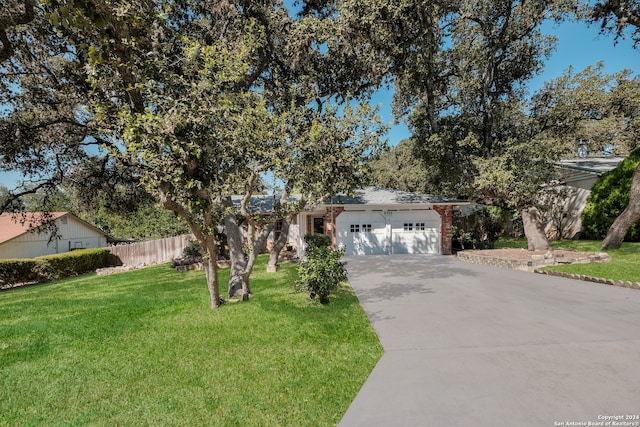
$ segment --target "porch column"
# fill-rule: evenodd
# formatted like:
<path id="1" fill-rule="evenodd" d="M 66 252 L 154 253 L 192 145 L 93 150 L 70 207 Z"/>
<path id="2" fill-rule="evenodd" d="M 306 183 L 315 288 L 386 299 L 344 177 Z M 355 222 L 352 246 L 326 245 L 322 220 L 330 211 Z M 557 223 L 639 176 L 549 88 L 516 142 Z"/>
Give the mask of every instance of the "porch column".
<path id="1" fill-rule="evenodd" d="M 432 208 L 441 216 L 441 255 L 452 255 L 452 231 L 453 211 L 453 207 L 450 205 L 437 205 Z"/>
<path id="2" fill-rule="evenodd" d="M 340 206 L 335 206 L 333 207 L 327 207 L 326 209 L 324 221 L 325 227 L 325 234 L 326 234 L 332 237 L 332 248 L 336 250 L 337 244 L 337 231 L 334 223 L 336 218 L 344 211 L 344 207 Z"/>

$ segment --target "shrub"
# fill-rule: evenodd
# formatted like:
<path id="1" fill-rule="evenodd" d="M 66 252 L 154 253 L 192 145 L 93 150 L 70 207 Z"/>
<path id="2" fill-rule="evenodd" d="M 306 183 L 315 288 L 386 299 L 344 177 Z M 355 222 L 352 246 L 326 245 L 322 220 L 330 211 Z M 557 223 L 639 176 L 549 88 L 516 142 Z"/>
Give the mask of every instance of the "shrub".
<path id="1" fill-rule="evenodd" d="M 183 250 L 182 254 L 182 258 L 202 257 L 204 253 L 200 244 L 197 240 L 189 239 L 188 243 Z"/>
<path id="2" fill-rule="evenodd" d="M 629 196 L 633 172 L 640 161 L 640 149 L 635 150 L 614 169 L 602 175 L 594 184 L 582 215 L 583 237 L 592 240 L 603 240 L 613 222 L 627 206 L 629 201 Z M 629 229 L 625 241 L 640 241 L 640 223 L 636 223 Z"/>
<path id="3" fill-rule="evenodd" d="M 60 254 L 50 255 L 29 259 L 8 259 L 0 260 L 0 284 L 4 286 L 27 282 L 38 282 L 63 279 L 64 278 L 86 273 L 109 265 L 110 253 L 109 249 L 84 249 Z"/>
<path id="4" fill-rule="evenodd" d="M 513 211 L 495 206 L 488 206 L 474 212 L 468 216 L 462 217 L 454 216 L 453 233 L 453 241 L 454 249 L 488 249 L 493 248 L 494 243 L 505 230 L 505 225 L 512 222 Z"/>
<path id="5" fill-rule="evenodd" d="M 304 236 L 304 241 L 306 245 L 308 253 L 310 248 L 319 248 L 324 247 L 328 248 L 332 246 L 332 241 L 331 236 L 315 233 L 317 234 L 309 234 Z"/>
<path id="6" fill-rule="evenodd" d="M 339 260 L 345 253 L 344 249 L 334 250 L 327 246 L 316 247 L 312 246 L 307 246 L 306 258 L 300 265 L 298 269 L 299 275 L 299 279 L 296 285 L 299 289 L 303 289 L 310 292 L 312 298 L 317 295 L 322 304 L 327 304 L 329 301 L 328 297 L 331 292 L 335 291 L 340 283 L 347 280 L 346 263 Z"/>
<path id="7" fill-rule="evenodd" d="M 35 270 L 37 262 L 33 259 L 2 259 L 0 262 L 0 286 L 14 285 L 19 283 L 32 282 L 37 280 L 38 276 Z"/>
<path id="8" fill-rule="evenodd" d="M 86 273 L 109 265 L 110 251 L 107 249 L 83 249 L 64 253 L 39 257 L 35 259 L 36 263 L 35 270 L 41 280 L 58 280 L 64 278 Z"/>

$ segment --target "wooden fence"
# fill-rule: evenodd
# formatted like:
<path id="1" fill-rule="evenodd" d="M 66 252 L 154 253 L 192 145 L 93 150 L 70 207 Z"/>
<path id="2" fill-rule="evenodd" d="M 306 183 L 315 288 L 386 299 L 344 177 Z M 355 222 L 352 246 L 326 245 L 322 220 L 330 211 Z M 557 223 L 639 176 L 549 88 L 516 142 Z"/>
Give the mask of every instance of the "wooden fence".
<path id="1" fill-rule="evenodd" d="M 188 235 L 184 235 L 150 241 L 125 244 L 120 244 L 109 248 L 113 257 L 113 264 L 135 266 L 156 264 L 168 262 L 175 258 L 181 257 L 183 250 L 188 244 L 191 237 Z"/>

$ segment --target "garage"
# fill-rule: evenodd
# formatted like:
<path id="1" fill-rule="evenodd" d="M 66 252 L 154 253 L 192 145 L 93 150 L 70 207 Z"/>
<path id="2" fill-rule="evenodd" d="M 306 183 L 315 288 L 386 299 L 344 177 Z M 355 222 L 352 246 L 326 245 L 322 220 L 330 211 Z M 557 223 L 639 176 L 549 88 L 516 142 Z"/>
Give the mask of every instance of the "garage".
<path id="1" fill-rule="evenodd" d="M 452 232 L 453 212 L 470 203 L 465 201 L 446 197 L 384 189 L 376 187 L 367 187 L 356 190 L 350 195 L 337 195 L 327 199 L 324 203 L 299 213 L 298 222 L 298 256 L 304 256 L 304 236 L 308 234 L 320 233 L 332 236 L 333 247 L 344 247 L 347 255 L 437 254 L 448 255 L 452 254 Z"/>
<path id="2" fill-rule="evenodd" d="M 440 253 L 441 232 L 440 227 L 441 220 L 439 215 L 431 209 L 423 209 L 419 210 L 398 210 L 344 211 L 336 219 L 336 242 L 339 247 L 344 247 L 347 255 L 404 254 L 436 254 Z"/>

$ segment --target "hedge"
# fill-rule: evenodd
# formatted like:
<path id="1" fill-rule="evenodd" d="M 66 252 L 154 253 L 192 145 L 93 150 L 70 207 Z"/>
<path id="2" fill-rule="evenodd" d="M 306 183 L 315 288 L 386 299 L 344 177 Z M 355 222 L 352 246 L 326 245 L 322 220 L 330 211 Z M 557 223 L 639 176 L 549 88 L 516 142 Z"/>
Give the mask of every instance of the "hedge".
<path id="1" fill-rule="evenodd" d="M 34 259 L 0 259 L 0 285 L 4 286 L 9 285 L 13 285 L 18 283 L 33 282 L 38 280 L 38 276 L 36 270 L 37 261 Z"/>
<path id="2" fill-rule="evenodd" d="M 39 282 L 57 280 L 93 271 L 109 265 L 110 250 L 104 249 L 83 249 L 60 254 L 50 255 L 29 259 L 8 259 L 0 260 L 0 283 L 4 286 L 27 282 Z"/>

